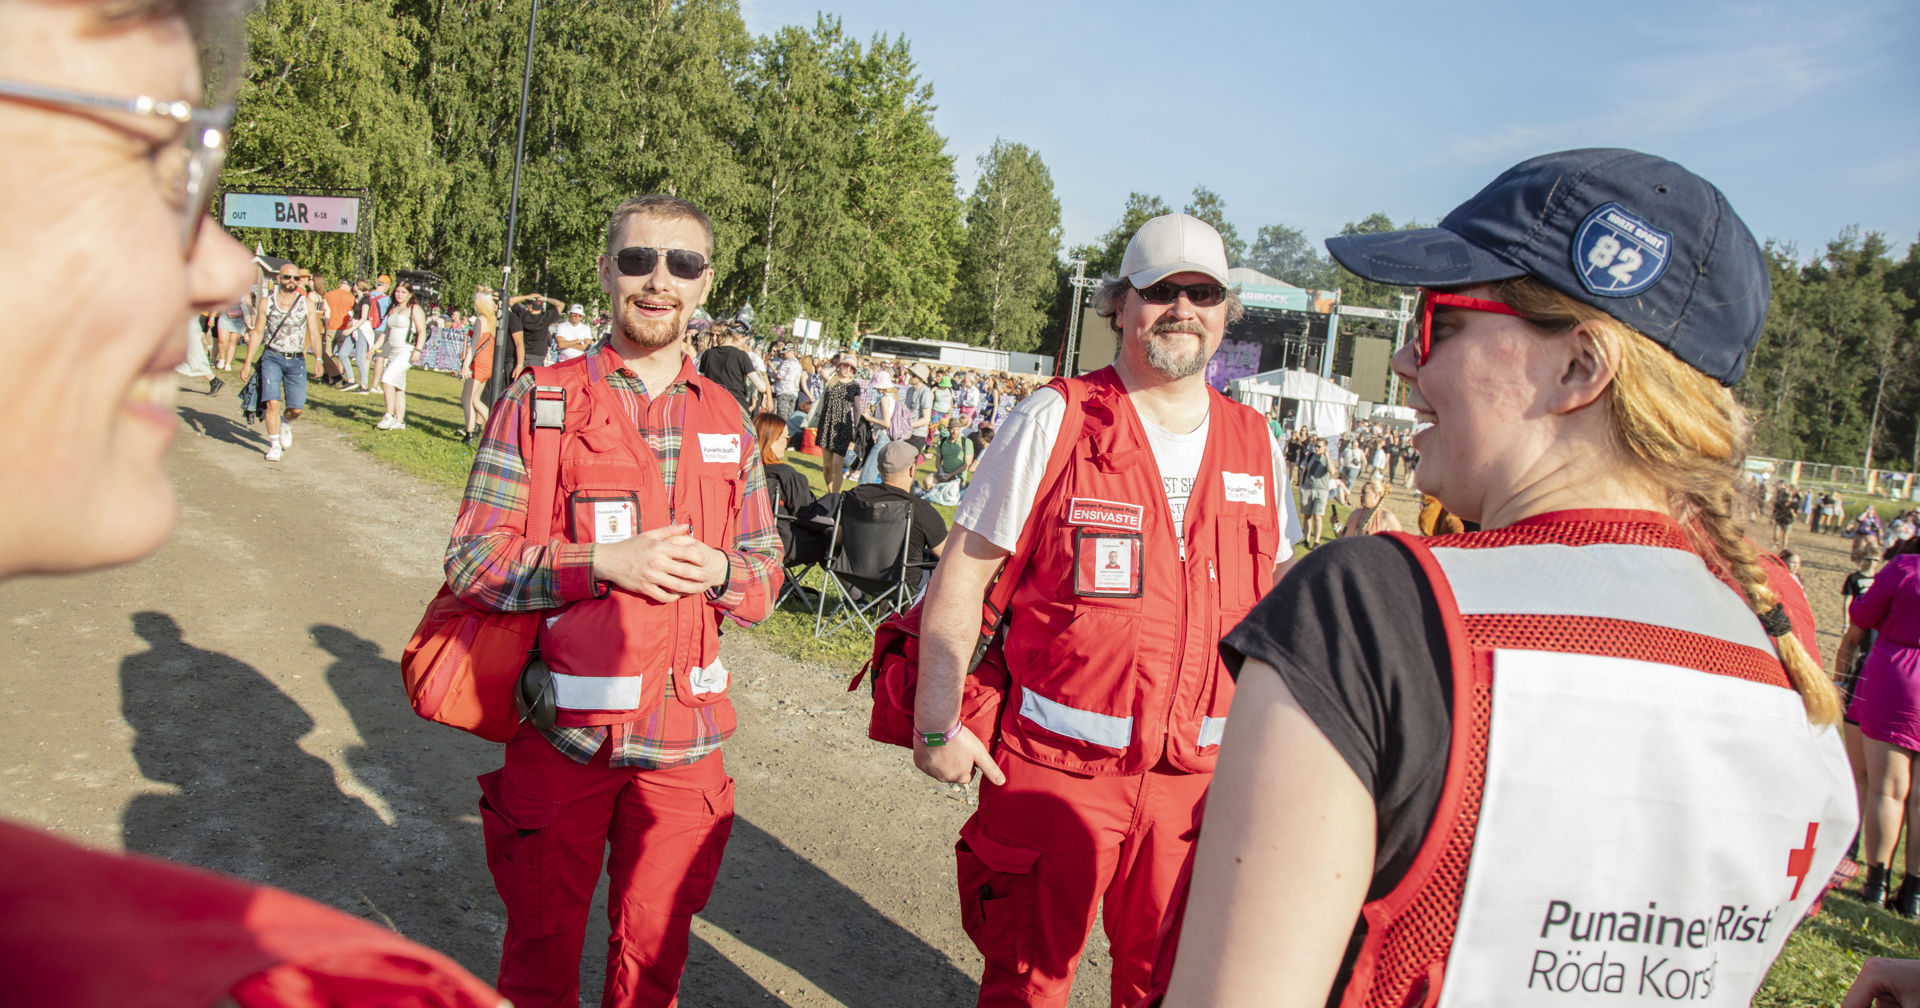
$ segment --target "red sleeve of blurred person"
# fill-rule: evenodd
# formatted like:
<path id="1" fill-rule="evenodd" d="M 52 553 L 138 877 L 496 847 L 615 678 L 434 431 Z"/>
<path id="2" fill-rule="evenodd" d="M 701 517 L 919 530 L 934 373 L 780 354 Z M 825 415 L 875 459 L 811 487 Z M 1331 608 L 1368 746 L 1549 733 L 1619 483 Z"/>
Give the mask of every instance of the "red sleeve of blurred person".
<path id="1" fill-rule="evenodd" d="M 0 949 L 0 989 L 9 1003 L 99 1008 L 137 1003 L 155 1008 L 208 1008 L 226 999 L 248 1008 L 359 1004 L 459 1008 L 499 1008 L 502 997 L 448 958 L 384 929 L 289 893 L 154 859 L 91 850 L 35 829 L 0 821 Z"/>

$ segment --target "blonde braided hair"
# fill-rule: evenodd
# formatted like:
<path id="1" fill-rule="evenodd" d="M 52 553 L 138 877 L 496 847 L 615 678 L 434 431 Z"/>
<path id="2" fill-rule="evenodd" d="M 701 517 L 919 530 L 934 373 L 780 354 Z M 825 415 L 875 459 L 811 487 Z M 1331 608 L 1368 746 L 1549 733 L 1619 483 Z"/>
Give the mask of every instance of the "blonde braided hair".
<path id="1" fill-rule="evenodd" d="M 1756 616 L 1770 612 L 1780 603 L 1757 560 L 1755 548 L 1732 517 L 1748 435 L 1747 415 L 1729 390 L 1630 327 L 1535 280 L 1522 278 L 1496 284 L 1494 298 L 1513 306 L 1532 324 L 1556 332 L 1584 322 L 1599 352 L 1613 364 L 1616 373 L 1606 392 L 1614 438 L 1621 456 L 1652 483 L 1666 489 L 1671 513 L 1686 531 L 1696 552 L 1713 568 L 1733 581 Z M 1801 698 L 1811 723 L 1830 726 L 1841 719 L 1839 691 L 1793 632 L 1774 638 L 1790 682 Z"/>

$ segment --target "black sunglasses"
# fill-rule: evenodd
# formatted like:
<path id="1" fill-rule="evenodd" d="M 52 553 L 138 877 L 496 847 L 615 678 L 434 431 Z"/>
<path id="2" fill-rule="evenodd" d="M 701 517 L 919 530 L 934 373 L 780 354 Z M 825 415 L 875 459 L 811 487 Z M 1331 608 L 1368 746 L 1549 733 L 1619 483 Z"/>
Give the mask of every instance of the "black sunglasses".
<path id="1" fill-rule="evenodd" d="M 668 272 L 674 277 L 684 280 L 697 280 L 707 268 L 707 258 L 700 253 L 683 249 L 660 249 L 636 246 L 621 249 L 614 254 L 616 267 L 622 275 L 635 277 L 650 276 L 656 269 L 660 255 L 664 253 Z"/>
<path id="2" fill-rule="evenodd" d="M 1183 292 L 1193 306 L 1201 308 L 1213 307 L 1223 302 L 1227 293 L 1224 285 L 1213 283 L 1183 285 L 1164 280 L 1144 288 L 1136 288 L 1144 301 L 1150 304 L 1165 305 L 1174 303 Z"/>

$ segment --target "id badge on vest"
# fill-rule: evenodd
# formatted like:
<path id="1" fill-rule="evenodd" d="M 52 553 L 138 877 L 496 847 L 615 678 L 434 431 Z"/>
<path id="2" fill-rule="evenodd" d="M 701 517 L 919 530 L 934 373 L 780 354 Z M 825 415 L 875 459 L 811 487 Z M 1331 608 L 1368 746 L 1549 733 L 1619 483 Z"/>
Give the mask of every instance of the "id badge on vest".
<path id="1" fill-rule="evenodd" d="M 613 544 L 632 537 L 639 529 L 639 508 L 636 493 L 613 491 L 576 491 L 569 497 L 570 538 L 577 543 Z"/>
<path id="2" fill-rule="evenodd" d="M 1082 597 L 1137 598 L 1142 596 L 1143 540 L 1141 534 L 1100 530 L 1080 529 L 1075 533 L 1074 591 Z"/>

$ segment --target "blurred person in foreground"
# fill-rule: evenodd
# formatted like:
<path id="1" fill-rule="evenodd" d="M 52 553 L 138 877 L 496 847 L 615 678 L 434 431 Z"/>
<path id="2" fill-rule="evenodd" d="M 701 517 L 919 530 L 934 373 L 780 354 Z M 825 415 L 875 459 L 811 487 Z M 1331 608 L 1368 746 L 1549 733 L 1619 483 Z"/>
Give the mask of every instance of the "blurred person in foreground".
<path id="1" fill-rule="evenodd" d="M 47 342 L 36 350 L 37 367 L 0 377 L 0 454 L 14 486 L 35 488 L 0 502 L 0 576 L 89 570 L 134 561 L 157 549 L 174 525 L 176 507 L 163 456 L 180 423 L 172 404 L 186 318 L 235 303 L 251 275 L 247 252 L 205 219 L 208 196 L 219 173 L 236 74 L 243 65 L 243 5 L 215 0 L 168 2 L 0 1 L 0 133 L 23 139 L 0 156 L 0 278 L 60 298 L 76 339 Z M 390 932 L 290 894 L 156 859 L 89 850 L 28 827 L 0 822 L 0 1001 L 33 1006 L 410 1004 L 496 1006 L 501 999 L 450 961 Z M 99 296 L 95 270 L 81 268 L 106 247 L 116 251 L 113 296 Z"/>
<path id="2" fill-rule="evenodd" d="M 1743 373 L 1770 303 L 1767 260 L 1717 188 L 1672 162 L 1626 150 L 1577 150 L 1536 157 L 1509 170 L 1431 229 L 1330 238 L 1328 248 L 1344 267 L 1374 282 L 1421 286 L 1418 334 L 1392 360 L 1422 421 L 1416 485 L 1482 531 L 1425 539 L 1392 534 L 1343 539 L 1313 553 L 1221 643 L 1239 683 L 1181 923 L 1161 950 L 1163 967 L 1178 941 L 1166 1005 L 1543 1004 L 1558 998 L 1640 1004 L 1669 999 L 1744 1006 L 1841 859 L 1857 819 L 1833 686 L 1814 657 L 1812 617 L 1797 582 L 1744 538 L 1730 511 L 1745 451 L 1745 419 L 1729 388 Z"/>

